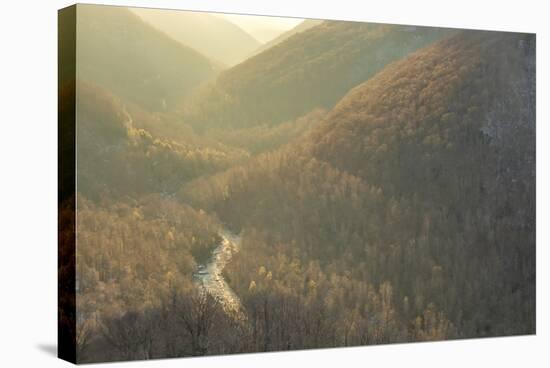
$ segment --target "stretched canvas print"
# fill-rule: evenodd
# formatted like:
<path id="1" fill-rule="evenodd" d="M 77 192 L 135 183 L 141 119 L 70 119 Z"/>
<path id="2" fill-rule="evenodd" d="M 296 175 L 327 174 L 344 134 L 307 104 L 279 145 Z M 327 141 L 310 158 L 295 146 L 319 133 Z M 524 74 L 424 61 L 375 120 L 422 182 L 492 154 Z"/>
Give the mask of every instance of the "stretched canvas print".
<path id="1" fill-rule="evenodd" d="M 535 34 L 324 20 L 267 17 L 77 4 L 59 11 L 59 357 L 80 363 L 244 353 L 535 334 Z"/>

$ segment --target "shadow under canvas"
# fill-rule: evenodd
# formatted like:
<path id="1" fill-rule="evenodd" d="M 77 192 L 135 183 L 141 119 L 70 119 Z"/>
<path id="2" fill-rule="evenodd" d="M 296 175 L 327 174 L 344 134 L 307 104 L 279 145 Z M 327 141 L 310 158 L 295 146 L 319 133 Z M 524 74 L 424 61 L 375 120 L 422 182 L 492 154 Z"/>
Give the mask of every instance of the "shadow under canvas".
<path id="1" fill-rule="evenodd" d="M 45 353 L 54 357 L 57 357 L 57 345 L 55 344 L 50 344 L 47 343 L 43 344 L 39 344 L 35 347 L 39 350 Z"/>

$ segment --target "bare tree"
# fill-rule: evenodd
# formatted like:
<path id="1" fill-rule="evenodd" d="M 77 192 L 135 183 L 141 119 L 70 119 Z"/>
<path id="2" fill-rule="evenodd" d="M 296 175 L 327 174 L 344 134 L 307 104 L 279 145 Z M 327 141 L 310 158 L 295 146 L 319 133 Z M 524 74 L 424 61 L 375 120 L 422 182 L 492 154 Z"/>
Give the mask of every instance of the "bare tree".
<path id="1" fill-rule="evenodd" d="M 100 324 L 100 332 L 107 342 L 118 350 L 124 359 L 148 359 L 152 358 L 155 325 L 150 317 L 146 313 L 140 312 L 128 312 L 121 316 L 109 317 L 104 318 Z"/>
<path id="2" fill-rule="evenodd" d="M 209 337 L 214 319 L 221 312 L 220 307 L 216 301 L 208 294 L 203 290 L 194 290 L 189 294 L 177 297 L 176 306 L 176 312 L 177 316 L 184 326 L 190 336 L 191 342 L 191 350 L 189 353 L 194 356 L 205 355 L 208 351 Z"/>

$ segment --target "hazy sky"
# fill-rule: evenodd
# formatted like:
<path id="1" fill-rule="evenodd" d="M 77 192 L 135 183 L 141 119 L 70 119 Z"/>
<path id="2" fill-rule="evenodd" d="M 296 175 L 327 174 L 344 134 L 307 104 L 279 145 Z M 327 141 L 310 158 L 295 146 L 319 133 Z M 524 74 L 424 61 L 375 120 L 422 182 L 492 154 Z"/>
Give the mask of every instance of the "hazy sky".
<path id="1" fill-rule="evenodd" d="M 263 43 L 270 41 L 282 33 L 294 27 L 303 21 L 303 19 L 297 18 L 285 18 L 265 16 L 237 15 L 235 14 L 216 14 L 232 22 L 250 34 L 259 41 Z"/>

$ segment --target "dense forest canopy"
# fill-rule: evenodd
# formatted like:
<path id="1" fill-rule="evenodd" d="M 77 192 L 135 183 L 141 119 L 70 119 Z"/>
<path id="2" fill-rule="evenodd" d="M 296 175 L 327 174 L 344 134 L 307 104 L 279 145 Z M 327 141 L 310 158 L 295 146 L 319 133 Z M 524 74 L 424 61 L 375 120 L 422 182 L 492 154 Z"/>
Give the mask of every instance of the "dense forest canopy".
<path id="1" fill-rule="evenodd" d="M 66 117 L 76 113 L 78 163 L 76 206 L 68 198 L 60 210 L 60 220 L 70 229 L 76 211 L 78 254 L 76 261 L 77 360 L 87 362 L 220 354 L 526 334 L 535 333 L 535 40 L 534 35 L 327 21 L 297 28 L 266 49 L 216 76 L 211 61 L 145 23 L 125 8 L 81 6 L 80 42 L 93 58 L 83 61 L 76 85 L 76 106 L 60 103 L 60 114 Z M 231 313 L 221 296 L 205 286 L 205 278 L 211 276 L 239 300 L 239 313 Z M 232 254 L 219 273 L 205 276 L 225 251 Z M 64 254 L 59 265 L 68 274 L 74 260 Z M 74 233 L 60 232 L 60 244 L 69 243 Z M 116 51 L 105 53 L 105 42 L 112 42 Z M 69 86 L 59 90 L 61 98 L 73 92 Z"/>

